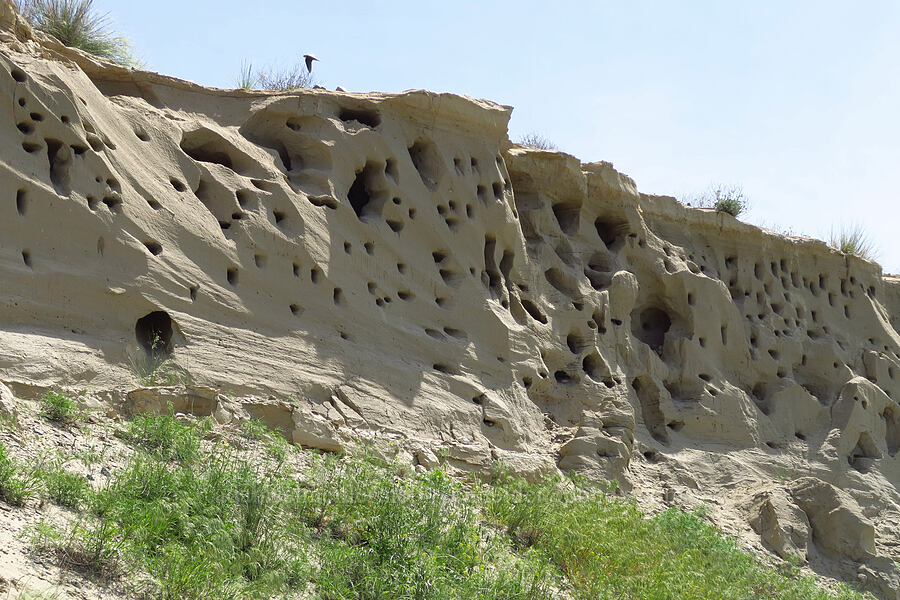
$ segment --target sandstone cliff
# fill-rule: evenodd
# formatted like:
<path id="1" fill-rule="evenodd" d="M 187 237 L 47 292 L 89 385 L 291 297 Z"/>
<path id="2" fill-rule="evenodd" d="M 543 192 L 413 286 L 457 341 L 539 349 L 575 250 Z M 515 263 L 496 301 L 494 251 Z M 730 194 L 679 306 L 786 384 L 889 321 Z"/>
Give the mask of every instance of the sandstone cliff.
<path id="1" fill-rule="evenodd" d="M 282 430 L 296 443 L 332 450 L 366 439 L 401 448 L 401 458 L 427 466 L 442 457 L 457 468 L 487 472 L 498 459 L 530 477 L 559 468 L 616 480 L 648 505 L 707 503 L 720 526 L 783 557 L 800 555 L 818 572 L 861 581 L 881 597 L 898 598 L 900 498 L 900 278 L 883 276 L 878 265 L 833 251 L 820 241 L 777 235 L 712 211 L 687 208 L 672 198 L 640 194 L 634 182 L 607 163 L 584 164 L 564 153 L 517 147 L 506 136 L 511 108 L 453 95 L 416 91 L 395 95 L 306 91 L 280 94 L 212 89 L 96 60 L 32 32 L 5 5 L 0 10 L 0 79 L 2 146 L 0 153 L 0 379 L 22 397 L 60 386 L 108 403 L 140 407 L 172 401 L 180 408 L 226 420 L 251 414 Z M 137 374 L 164 357 L 188 388 L 138 389 Z"/>

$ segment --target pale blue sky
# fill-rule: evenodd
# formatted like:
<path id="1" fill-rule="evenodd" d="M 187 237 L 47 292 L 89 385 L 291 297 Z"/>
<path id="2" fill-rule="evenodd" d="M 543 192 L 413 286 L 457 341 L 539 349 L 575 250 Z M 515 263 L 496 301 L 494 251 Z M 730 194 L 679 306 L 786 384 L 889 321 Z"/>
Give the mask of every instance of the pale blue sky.
<path id="1" fill-rule="evenodd" d="M 150 69 L 216 87 L 233 87 L 243 59 L 259 65 L 287 66 L 307 52 L 322 59 L 315 67 L 320 84 L 355 91 L 398 91 L 415 88 L 461 93 L 515 106 L 509 132 L 514 139 L 533 130 L 584 161 L 607 160 L 635 179 L 641 191 L 679 196 L 702 190 L 715 182 L 740 184 L 753 203 L 747 220 L 822 238 L 843 225 L 861 225 L 872 239 L 886 272 L 900 272 L 900 242 L 896 174 L 900 158 L 900 4 L 892 0 L 734 3 L 717 1 L 653 2 L 467 2 L 378 2 L 182 0 L 95 0 L 95 6 L 108 13 Z"/>

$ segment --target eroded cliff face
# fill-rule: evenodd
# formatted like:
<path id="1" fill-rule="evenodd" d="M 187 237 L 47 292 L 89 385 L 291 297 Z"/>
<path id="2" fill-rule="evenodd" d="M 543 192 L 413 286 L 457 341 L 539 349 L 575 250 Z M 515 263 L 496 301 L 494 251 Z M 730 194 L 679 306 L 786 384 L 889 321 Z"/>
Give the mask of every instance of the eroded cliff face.
<path id="1" fill-rule="evenodd" d="M 720 526 L 780 555 L 802 556 L 816 571 L 862 582 L 882 597 L 897 597 L 900 458 L 900 279 L 883 277 L 877 265 L 832 251 L 819 241 L 781 236 L 710 211 L 689 208 L 668 197 L 647 196 L 608 163 L 582 164 L 570 155 L 512 146 L 505 131 L 511 108 L 451 95 L 415 91 L 397 95 L 336 93 L 320 90 L 275 94 L 214 90 L 97 61 L 32 32 L 5 7 L 0 10 L 0 130 L 4 131 L 0 156 L 0 379 L 22 396 L 61 386 L 133 410 L 166 404 L 225 420 L 255 416 L 284 431 L 296 443 L 333 450 L 367 439 L 426 469 L 441 459 L 458 468 L 487 472 L 498 459 L 529 477 L 561 469 L 617 480 L 649 506 L 707 504 Z M 190 387 L 134 389 L 151 356 L 167 357 Z"/>

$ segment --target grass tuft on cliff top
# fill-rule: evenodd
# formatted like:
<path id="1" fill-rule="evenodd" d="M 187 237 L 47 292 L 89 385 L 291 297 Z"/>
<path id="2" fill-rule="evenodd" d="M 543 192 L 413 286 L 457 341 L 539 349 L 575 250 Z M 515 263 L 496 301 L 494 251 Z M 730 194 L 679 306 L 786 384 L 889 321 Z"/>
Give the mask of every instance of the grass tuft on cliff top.
<path id="1" fill-rule="evenodd" d="M 170 415 L 144 416 L 127 425 L 121 436 L 133 444 L 134 453 L 104 486 L 66 505 L 84 506 L 66 527 L 40 523 L 31 533 L 34 548 L 74 570 L 127 584 L 141 597 L 168 599 L 301 597 L 323 599 L 508 599 L 512 600 L 624 598 L 657 599 L 796 598 L 800 599 L 863 598 L 847 588 L 828 593 L 792 569 L 779 571 L 764 566 L 696 514 L 673 509 L 648 518 L 631 500 L 619 498 L 584 480 L 549 478 L 537 485 L 497 469 L 491 483 L 456 479 L 439 469 L 419 474 L 369 454 L 351 456 L 304 453 L 310 466 L 300 473 L 289 470 L 283 450 L 253 454 L 238 451 L 223 437 L 200 443 L 209 426 L 183 424 Z M 275 432 L 261 436 L 256 423 L 235 443 L 277 444 Z"/>
<path id="2" fill-rule="evenodd" d="M 93 0 L 17 0 L 16 4 L 20 14 L 28 20 L 34 28 L 54 37 L 66 46 L 77 48 L 94 55 L 111 60 L 125 66 L 139 66 L 140 62 L 133 56 L 130 43 L 123 37 L 112 32 L 108 15 L 97 12 L 93 6 Z"/>
<path id="3" fill-rule="evenodd" d="M 828 244 L 833 248 L 845 254 L 856 256 L 867 260 L 874 261 L 877 257 L 877 253 L 874 245 L 871 239 L 860 226 L 850 226 L 848 227 L 843 227 L 836 231 L 832 230 Z"/>

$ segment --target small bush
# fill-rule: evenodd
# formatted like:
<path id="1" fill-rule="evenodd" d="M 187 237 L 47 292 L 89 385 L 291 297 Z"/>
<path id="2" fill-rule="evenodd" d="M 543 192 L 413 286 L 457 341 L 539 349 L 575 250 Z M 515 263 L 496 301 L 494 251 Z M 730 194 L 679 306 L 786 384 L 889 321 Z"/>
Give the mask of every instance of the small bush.
<path id="1" fill-rule="evenodd" d="M 79 413 L 77 403 L 71 398 L 64 393 L 53 391 L 47 391 L 41 399 L 41 416 L 53 422 L 61 424 L 69 424 L 75 422 L 79 417 Z"/>
<path id="2" fill-rule="evenodd" d="M 548 139 L 536 133 L 530 133 L 521 137 L 516 143 L 523 146 L 539 149 L 548 150 L 556 150 L 558 149 L 556 145 Z"/>
<path id="3" fill-rule="evenodd" d="M 133 57 L 129 41 L 111 31 L 108 15 L 96 13 L 92 4 L 94 0 L 19 0 L 18 5 L 19 11 L 35 28 L 56 38 L 63 44 L 118 63 L 127 66 L 138 66 L 138 61 Z"/>
<path id="4" fill-rule="evenodd" d="M 5 446 L 0 442 L 0 499 L 14 506 L 23 506 L 34 494 L 36 483 L 34 476 L 30 473 L 11 456 Z"/>
<path id="5" fill-rule="evenodd" d="M 843 253 L 859 257 L 868 260 L 875 261 L 877 254 L 873 242 L 860 226 L 852 226 L 848 227 L 842 227 L 838 232 L 832 231 L 829 241 L 829 245 L 833 248 Z"/>
<path id="6" fill-rule="evenodd" d="M 682 200 L 686 204 L 702 208 L 712 208 L 719 212 L 723 212 L 735 217 L 749 210 L 749 201 L 740 186 L 719 184 L 711 186 L 708 190 L 698 195 L 686 197 Z"/>

